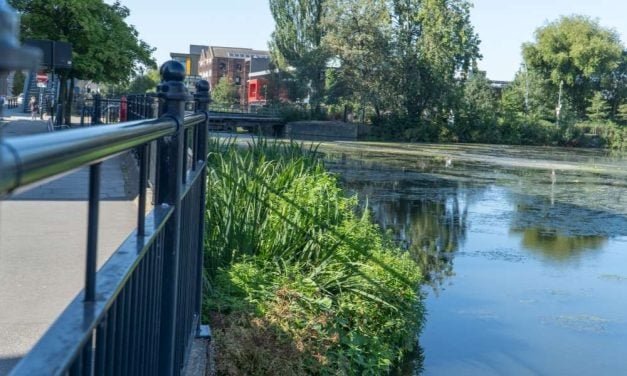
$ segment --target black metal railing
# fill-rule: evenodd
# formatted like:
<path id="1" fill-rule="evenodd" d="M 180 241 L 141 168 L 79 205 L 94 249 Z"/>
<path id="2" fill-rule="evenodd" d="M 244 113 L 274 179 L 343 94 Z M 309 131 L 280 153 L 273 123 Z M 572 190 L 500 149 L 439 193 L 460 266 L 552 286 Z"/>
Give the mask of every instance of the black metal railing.
<path id="1" fill-rule="evenodd" d="M 34 347 L 12 371 L 12 375 L 179 375 L 183 369 L 192 338 L 200 331 L 200 317 L 204 231 L 204 220 L 209 90 L 207 81 L 198 82 L 195 97 L 196 113 L 185 115 L 185 103 L 190 95 L 183 84 L 185 68 L 179 63 L 170 60 L 161 67 L 163 83 L 158 87 L 159 115 L 158 119 L 127 122 L 103 127 L 92 127 L 0 140 L 0 195 L 4 196 L 23 187 L 83 166 L 90 166 L 85 285 L 84 290 L 75 298 Z M 137 214 L 137 227 L 100 270 L 96 272 L 100 175 L 100 167 L 103 160 L 133 149 L 137 150 L 139 170 L 139 202 Z M 154 188 L 154 209 L 146 215 L 146 194 L 151 144 L 156 144 L 156 180 Z"/>
<path id="2" fill-rule="evenodd" d="M 80 117 L 79 122 L 80 126 L 85 126 L 107 124 L 114 124 L 123 121 L 129 121 L 156 118 L 157 114 L 157 93 L 148 93 L 146 94 L 132 94 L 116 98 L 109 98 L 103 97 L 98 94 L 88 97 L 79 97 L 75 99 L 71 110 L 72 116 Z"/>
<path id="3" fill-rule="evenodd" d="M 9 109 L 13 109 L 18 107 L 18 99 L 15 97 L 7 97 L 6 100 L 7 108 Z"/>

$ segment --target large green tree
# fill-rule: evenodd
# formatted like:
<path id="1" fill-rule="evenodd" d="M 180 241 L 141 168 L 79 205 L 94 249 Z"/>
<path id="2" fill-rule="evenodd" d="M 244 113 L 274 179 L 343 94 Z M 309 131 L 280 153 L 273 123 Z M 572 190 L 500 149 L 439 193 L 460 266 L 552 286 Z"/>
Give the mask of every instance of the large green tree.
<path id="1" fill-rule="evenodd" d="M 142 66 L 157 67 L 151 56 L 153 49 L 146 43 L 140 39 L 137 30 L 125 22 L 131 11 L 118 1 L 110 5 L 101 0 L 9 0 L 10 4 L 21 14 L 21 36 L 25 39 L 47 39 L 72 43 L 72 68 L 59 71 L 62 85 L 62 96 L 68 109 L 71 104 L 72 82 L 69 90 L 65 91 L 67 79 L 75 78 L 104 83 L 118 83 L 127 81 Z M 66 111 L 66 122 L 69 122 L 69 111 Z"/>
<path id="2" fill-rule="evenodd" d="M 329 0 L 329 12 L 327 16 L 325 40 L 327 47 L 339 61 L 338 77 L 357 99 L 373 106 L 375 114 L 400 114 L 408 119 L 418 130 L 418 139 L 434 140 L 439 137 L 440 128 L 460 104 L 460 83 L 464 81 L 479 55 L 479 40 L 470 22 L 470 2 L 463 0 Z"/>
<path id="3" fill-rule="evenodd" d="M 479 40 L 470 21 L 470 2 L 465 0 L 391 0 L 391 11 L 393 26 L 392 42 L 394 58 L 393 62 L 394 82 L 402 91 L 400 95 L 405 112 L 409 117 L 419 120 L 426 117 L 428 122 L 444 115 L 454 106 L 457 98 L 455 94 L 458 79 L 464 80 L 479 57 Z"/>
<path id="4" fill-rule="evenodd" d="M 516 73 L 513 81 L 503 89 L 501 100 L 501 111 L 505 121 L 513 121 L 519 117 L 529 117 L 551 121 L 555 121 L 555 109 L 558 99 L 558 95 L 552 88 L 549 80 L 545 78 L 539 73 L 524 66 Z"/>
<path id="5" fill-rule="evenodd" d="M 463 94 L 461 98 L 459 108 L 455 115 L 453 125 L 453 131 L 458 141 L 465 142 L 491 142 L 496 140 L 496 136 L 498 109 L 497 93 L 491 86 L 489 81 L 486 76 L 485 72 L 479 71 L 473 71 L 463 86 Z"/>
<path id="6" fill-rule="evenodd" d="M 329 56 L 322 42 L 324 34 L 323 20 L 326 9 L 326 0 L 269 0 L 270 9 L 276 24 L 269 46 L 275 64 L 281 69 L 295 68 L 297 76 L 308 90 L 309 99 L 313 109 L 319 112 L 321 102 L 324 96 L 325 82 L 325 72 L 327 61 Z"/>
<path id="7" fill-rule="evenodd" d="M 394 100 L 389 79 L 392 73 L 391 56 L 391 18 L 386 2 L 379 0 L 337 0 L 328 2 L 329 10 L 325 19 L 325 27 L 326 31 L 324 42 L 332 56 L 335 65 L 328 75 L 328 102 L 343 102 L 347 104 L 362 107 L 371 106 L 377 116 L 390 107 Z"/>
<path id="8" fill-rule="evenodd" d="M 536 30 L 535 35 L 535 42 L 523 44 L 523 53 L 524 59 L 528 66 L 541 74 L 551 82 L 555 91 L 563 81 L 564 91 L 579 117 L 585 117 L 589 98 L 593 96 L 595 91 L 609 89 L 615 74 L 616 69 L 620 67 L 624 52 L 624 48 L 616 31 L 602 27 L 598 22 L 587 17 L 576 15 L 562 18 Z"/>
<path id="9" fill-rule="evenodd" d="M 222 77 L 214 88 L 212 88 L 212 99 L 213 103 L 219 106 L 224 106 L 228 107 L 239 104 L 239 98 L 238 91 L 235 85 L 229 81 L 228 77 Z"/>

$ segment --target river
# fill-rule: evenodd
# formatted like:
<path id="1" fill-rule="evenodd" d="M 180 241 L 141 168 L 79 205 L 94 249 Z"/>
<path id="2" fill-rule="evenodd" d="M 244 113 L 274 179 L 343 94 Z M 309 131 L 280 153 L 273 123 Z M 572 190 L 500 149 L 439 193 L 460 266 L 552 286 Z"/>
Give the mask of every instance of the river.
<path id="1" fill-rule="evenodd" d="M 327 156 L 327 168 L 338 173 L 344 186 L 360 197 L 360 202 L 369 207 L 376 222 L 410 252 L 427 273 L 423 289 L 428 316 L 424 330 L 419 337 L 420 355 L 415 359 L 412 374 L 435 375 L 627 375 L 627 158 L 598 150 L 470 145 L 437 145 L 345 142 L 320 144 L 320 148 Z"/>

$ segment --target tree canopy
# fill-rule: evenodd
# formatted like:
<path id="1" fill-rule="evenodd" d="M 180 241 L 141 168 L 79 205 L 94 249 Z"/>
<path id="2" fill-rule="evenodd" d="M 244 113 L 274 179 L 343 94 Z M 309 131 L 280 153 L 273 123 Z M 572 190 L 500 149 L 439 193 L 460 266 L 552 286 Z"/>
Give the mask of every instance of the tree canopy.
<path id="1" fill-rule="evenodd" d="M 213 103 L 222 106 L 230 106 L 235 105 L 239 103 L 239 97 L 237 89 L 235 85 L 229 81 L 228 77 L 221 77 L 217 85 L 212 89 L 212 99 Z"/>
<path id="2" fill-rule="evenodd" d="M 535 42 L 523 44 L 523 54 L 526 64 L 532 69 L 537 71 L 549 80 L 555 88 L 563 82 L 565 91 L 579 116 L 585 116 L 588 103 L 595 91 L 608 89 L 624 58 L 624 48 L 616 31 L 602 27 L 597 21 L 584 16 L 576 16 L 563 17 L 536 30 L 535 35 Z M 619 76 L 625 76 L 623 71 Z"/>
<path id="3" fill-rule="evenodd" d="M 327 0 L 269 0 L 270 9 L 276 24 L 270 43 L 270 48 L 274 63 L 281 69 L 286 69 L 290 67 L 296 68 L 297 77 L 303 81 L 308 88 L 310 102 L 314 108 L 318 108 L 324 94 L 324 73 L 328 58 L 325 47 L 322 43 L 324 32 L 322 22 L 325 13 Z"/>
<path id="4" fill-rule="evenodd" d="M 98 82 L 117 83 L 128 80 L 141 66 L 157 67 L 151 56 L 154 49 L 140 39 L 137 30 L 125 22 L 131 11 L 118 1 L 111 5 L 105 3 L 101 0 L 9 0 L 10 4 L 21 13 L 21 36 L 25 39 L 47 39 L 72 43 L 72 68 L 62 74 L 72 78 L 87 79 Z"/>

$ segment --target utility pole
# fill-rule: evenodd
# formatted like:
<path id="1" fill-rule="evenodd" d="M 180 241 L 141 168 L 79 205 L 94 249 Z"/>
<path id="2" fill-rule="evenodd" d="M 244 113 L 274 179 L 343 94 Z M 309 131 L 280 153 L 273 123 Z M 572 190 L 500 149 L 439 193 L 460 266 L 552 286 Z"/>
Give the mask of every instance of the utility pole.
<path id="1" fill-rule="evenodd" d="M 525 78 L 525 112 L 528 116 L 529 112 L 529 89 L 528 70 L 528 66 L 524 63 L 523 63 Z"/>
<path id="2" fill-rule="evenodd" d="M 563 84 L 563 80 L 560 81 L 560 82 L 558 98 L 558 103 L 556 109 L 556 116 L 557 124 L 559 127 L 560 123 L 560 117 L 562 106 L 562 98 Z"/>

